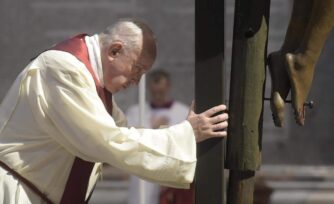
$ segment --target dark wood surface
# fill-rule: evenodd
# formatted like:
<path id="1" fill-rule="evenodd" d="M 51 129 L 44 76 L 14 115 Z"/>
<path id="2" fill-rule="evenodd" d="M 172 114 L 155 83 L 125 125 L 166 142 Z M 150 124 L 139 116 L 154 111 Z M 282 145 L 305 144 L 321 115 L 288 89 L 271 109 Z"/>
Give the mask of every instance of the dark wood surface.
<path id="1" fill-rule="evenodd" d="M 224 102 L 224 73 L 223 69 L 224 51 L 224 0 L 195 0 L 195 55 L 195 90 L 196 112 L 199 113 L 213 106 L 220 104 Z M 198 144 L 198 160 L 196 172 L 196 204 L 222 204 L 224 192 L 224 139 L 212 139 Z"/>
<path id="2" fill-rule="evenodd" d="M 227 145 L 227 166 L 230 170 L 229 189 L 227 196 L 227 204 L 253 204 L 254 181 L 255 171 L 260 167 L 261 161 L 261 155 L 263 104 L 263 97 L 265 85 L 265 79 L 266 73 L 265 68 L 266 60 L 266 51 L 268 34 L 269 12 L 270 0 L 236 0 L 235 5 L 235 11 L 232 54 L 232 64 L 231 73 L 229 113 L 230 115 Z"/>

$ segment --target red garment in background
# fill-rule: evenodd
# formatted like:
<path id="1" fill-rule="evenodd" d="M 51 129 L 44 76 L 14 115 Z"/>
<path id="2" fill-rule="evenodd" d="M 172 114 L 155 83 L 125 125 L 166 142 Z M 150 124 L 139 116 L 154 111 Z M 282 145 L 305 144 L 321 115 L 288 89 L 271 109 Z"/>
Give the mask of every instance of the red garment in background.
<path id="1" fill-rule="evenodd" d="M 168 188 L 162 191 L 160 195 L 160 204 L 194 204 L 194 185 L 192 184 L 190 189 L 182 189 Z"/>

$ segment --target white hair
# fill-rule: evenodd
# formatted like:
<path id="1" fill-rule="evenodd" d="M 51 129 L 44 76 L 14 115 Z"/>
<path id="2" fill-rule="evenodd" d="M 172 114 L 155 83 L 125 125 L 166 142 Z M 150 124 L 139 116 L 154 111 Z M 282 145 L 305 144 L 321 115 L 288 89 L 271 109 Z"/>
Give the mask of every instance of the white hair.
<path id="1" fill-rule="evenodd" d="M 108 46 L 112 43 L 117 41 L 122 42 L 124 46 L 124 50 L 127 52 L 132 51 L 136 49 L 138 50 L 141 49 L 142 44 L 143 40 L 143 33 L 142 28 L 141 28 L 134 22 L 130 20 L 121 20 L 106 28 L 106 30 L 99 34 L 100 39 L 103 47 Z"/>

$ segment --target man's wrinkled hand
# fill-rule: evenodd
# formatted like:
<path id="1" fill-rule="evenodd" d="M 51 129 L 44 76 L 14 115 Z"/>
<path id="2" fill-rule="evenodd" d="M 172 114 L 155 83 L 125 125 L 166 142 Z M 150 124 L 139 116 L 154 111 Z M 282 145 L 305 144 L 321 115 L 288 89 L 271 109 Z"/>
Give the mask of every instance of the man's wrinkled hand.
<path id="1" fill-rule="evenodd" d="M 204 113 L 196 114 L 194 111 L 194 102 L 193 102 L 189 113 L 187 119 L 190 123 L 194 131 L 196 142 L 201 142 L 207 139 L 215 137 L 223 137 L 227 136 L 226 127 L 227 129 L 228 124 L 227 120 L 228 118 L 228 114 L 226 113 L 222 113 L 219 114 L 217 113 L 222 112 L 226 110 L 226 106 L 224 105 L 219 105 L 211 108 L 203 112 Z"/>

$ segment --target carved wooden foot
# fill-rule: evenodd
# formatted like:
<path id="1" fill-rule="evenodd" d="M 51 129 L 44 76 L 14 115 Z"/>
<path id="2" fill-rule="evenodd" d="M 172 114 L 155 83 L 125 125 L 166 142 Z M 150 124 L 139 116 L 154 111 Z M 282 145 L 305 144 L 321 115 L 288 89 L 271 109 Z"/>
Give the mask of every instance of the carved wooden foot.
<path id="1" fill-rule="evenodd" d="M 271 92 L 271 96 L 270 105 L 275 126 L 281 127 L 283 126 L 284 116 L 284 111 L 285 101 L 288 94 L 290 90 L 290 83 L 288 74 L 286 70 L 286 64 L 284 55 L 286 54 L 281 51 L 277 51 L 270 54 L 268 58 L 268 65 L 271 77 L 272 83 Z"/>
<path id="2" fill-rule="evenodd" d="M 294 110 L 295 114 L 295 119 L 297 123 L 302 126 L 304 125 L 305 117 L 305 109 L 304 104 L 306 101 L 312 82 L 314 73 L 314 69 L 315 63 L 311 59 L 311 58 L 304 54 L 296 54 L 286 53 L 287 70 L 291 85 L 292 106 Z"/>

